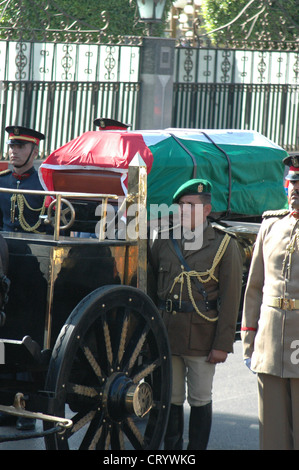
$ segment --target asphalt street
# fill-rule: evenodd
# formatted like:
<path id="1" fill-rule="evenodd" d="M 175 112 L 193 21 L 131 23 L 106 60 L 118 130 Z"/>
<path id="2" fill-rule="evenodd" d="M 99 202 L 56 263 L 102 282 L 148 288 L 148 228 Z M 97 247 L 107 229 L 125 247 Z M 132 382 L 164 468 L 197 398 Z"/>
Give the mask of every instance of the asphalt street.
<path id="1" fill-rule="evenodd" d="M 213 405 L 213 421 L 211 434 L 208 449 L 215 450 L 259 450 L 259 445 L 258 412 L 257 389 L 257 377 L 244 365 L 242 357 L 242 348 L 241 341 L 237 341 L 234 346 L 234 354 L 229 355 L 227 361 L 223 364 L 217 365 L 214 382 Z"/>
<path id="2" fill-rule="evenodd" d="M 241 341 L 236 341 L 234 348 L 234 354 L 230 354 L 226 362 L 217 366 L 214 382 L 213 403 L 213 421 L 208 450 L 258 450 L 257 389 L 256 376 L 251 372 L 247 368 L 243 363 Z M 45 450 L 42 437 L 37 439 L 0 443 L 0 450 Z M 186 448 L 188 441 L 188 429 L 189 408 L 187 404 L 185 406 L 185 421 L 184 448 Z M 14 428 L 0 428 L 0 434 L 14 432 Z M 38 424 L 38 428 L 41 428 L 41 424 Z"/>

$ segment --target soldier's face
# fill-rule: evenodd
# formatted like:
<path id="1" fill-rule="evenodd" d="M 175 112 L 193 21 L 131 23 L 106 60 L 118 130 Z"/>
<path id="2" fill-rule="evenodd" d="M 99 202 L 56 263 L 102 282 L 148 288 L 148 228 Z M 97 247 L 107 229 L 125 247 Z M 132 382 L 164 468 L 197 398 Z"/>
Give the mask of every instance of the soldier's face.
<path id="1" fill-rule="evenodd" d="M 299 180 L 297 181 L 290 181 L 289 184 L 289 198 L 292 209 L 299 210 Z"/>
<path id="2" fill-rule="evenodd" d="M 201 225 L 206 221 L 207 217 L 211 211 L 211 204 L 203 204 L 199 196 L 195 195 L 185 195 L 180 198 L 179 203 L 181 219 L 181 225 L 186 228 L 192 230 Z"/>
<path id="3" fill-rule="evenodd" d="M 31 152 L 32 148 L 32 144 L 30 143 L 26 143 L 22 144 L 17 144 L 9 145 L 9 159 L 11 164 L 16 167 L 23 165 L 26 161 Z M 32 160 L 35 156 L 35 151 L 33 151 L 32 154 L 33 157 Z"/>

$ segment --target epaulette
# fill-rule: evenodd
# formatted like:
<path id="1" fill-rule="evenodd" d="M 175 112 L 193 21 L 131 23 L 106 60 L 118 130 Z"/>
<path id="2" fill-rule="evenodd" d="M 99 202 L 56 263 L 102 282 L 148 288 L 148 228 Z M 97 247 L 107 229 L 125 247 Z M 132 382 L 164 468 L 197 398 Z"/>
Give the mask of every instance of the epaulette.
<path id="1" fill-rule="evenodd" d="M 287 209 L 282 209 L 284 210 L 266 211 L 262 214 L 262 218 L 265 219 L 263 218 L 279 217 L 283 217 L 289 214 L 291 212 Z"/>
<path id="2" fill-rule="evenodd" d="M 214 229 L 220 233 L 223 234 L 227 234 L 233 238 L 237 238 L 236 234 L 230 230 L 230 227 L 225 227 L 221 225 L 216 223 L 212 223 L 213 229 Z"/>
<path id="3" fill-rule="evenodd" d="M 0 176 L 1 176 L 11 173 L 12 170 L 10 169 L 6 169 L 2 171 L 0 171 Z"/>

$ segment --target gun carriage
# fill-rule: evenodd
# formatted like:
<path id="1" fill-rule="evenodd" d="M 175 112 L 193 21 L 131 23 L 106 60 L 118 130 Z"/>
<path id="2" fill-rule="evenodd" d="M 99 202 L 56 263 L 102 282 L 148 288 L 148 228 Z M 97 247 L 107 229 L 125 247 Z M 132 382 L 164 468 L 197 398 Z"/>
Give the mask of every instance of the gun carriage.
<path id="1" fill-rule="evenodd" d="M 44 425 L 44 438 L 47 449 L 158 449 L 164 433 L 169 408 L 171 368 L 169 347 L 163 323 L 155 306 L 146 293 L 146 241 L 139 238 L 106 240 L 100 238 L 82 238 L 70 236 L 69 231 L 75 212 L 69 200 L 92 200 L 102 204 L 103 212 L 108 202 L 118 200 L 116 194 L 46 193 L 54 199 L 48 210 L 49 220 L 55 211 L 53 235 L 2 232 L 3 242 L 8 246 L 9 264 L 7 275 L 10 281 L 9 300 L 5 308 L 6 320 L 1 329 L 0 411 L 43 419 Z M 133 193 L 129 191 L 125 202 L 136 203 L 140 209 L 147 188 L 139 168 L 132 168 Z M 11 440 L 6 436 L 0 436 L 3 441 Z M 104 211 L 101 219 L 105 227 Z M 64 236 L 60 235 L 63 226 Z M 17 405 L 11 406 L 16 399 Z"/>
<path id="2" fill-rule="evenodd" d="M 9 251 L 9 266 L 7 275 L 11 284 L 5 324 L 1 329 L 0 347 L 5 354 L 4 364 L 0 365 L 0 410 L 10 413 L 35 413 L 43 419 L 45 444 L 48 449 L 158 449 L 163 438 L 170 404 L 171 362 L 166 332 L 158 311 L 146 293 L 147 237 L 121 236 L 123 208 L 127 213 L 127 225 L 131 222 L 128 209 L 137 203 L 139 233 L 147 233 L 147 226 L 160 203 L 171 204 L 171 196 L 182 182 L 193 177 L 208 178 L 213 184 L 213 223 L 237 238 L 244 263 L 243 290 L 245 286 L 254 243 L 263 210 L 283 208 L 287 203 L 283 182 L 283 158 L 287 152 L 256 133 L 239 131 L 206 131 L 169 130 L 145 132 L 89 132 L 62 147 L 47 158 L 39 169 L 46 193 L 53 198 L 48 207 L 47 219 L 54 225 L 54 235 L 2 233 Z M 105 238 L 111 224 L 106 219 L 108 205 L 114 207 L 112 221 L 116 223 L 118 234 L 113 240 Z M 100 219 L 100 226 L 95 239 L 72 236 L 74 231 L 93 232 Z M 25 405 L 25 410 L 11 406 L 15 397 Z M 30 380 L 19 380 L 25 371 Z"/>

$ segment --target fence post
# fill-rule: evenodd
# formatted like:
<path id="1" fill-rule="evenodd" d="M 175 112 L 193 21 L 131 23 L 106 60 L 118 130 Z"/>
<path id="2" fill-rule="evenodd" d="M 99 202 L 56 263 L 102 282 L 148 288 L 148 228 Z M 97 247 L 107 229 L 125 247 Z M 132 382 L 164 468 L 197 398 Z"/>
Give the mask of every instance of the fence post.
<path id="1" fill-rule="evenodd" d="M 173 82 L 174 62 L 175 40 L 169 39 L 150 37 L 144 37 L 141 49 L 141 64 L 140 72 L 141 88 L 139 114 L 139 128 L 144 129 L 162 129 L 171 126 L 172 116 Z"/>

